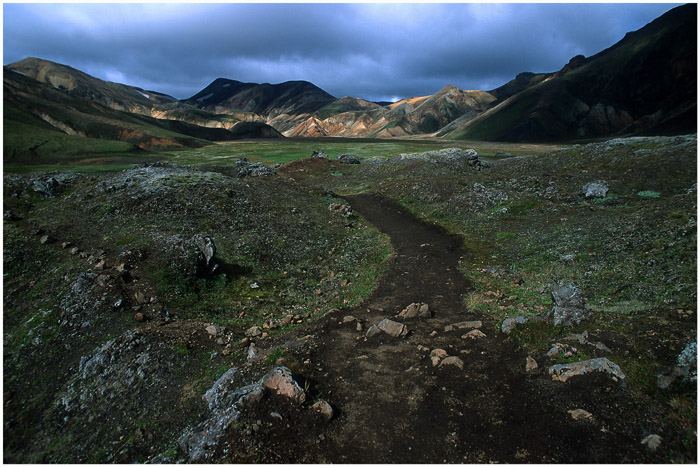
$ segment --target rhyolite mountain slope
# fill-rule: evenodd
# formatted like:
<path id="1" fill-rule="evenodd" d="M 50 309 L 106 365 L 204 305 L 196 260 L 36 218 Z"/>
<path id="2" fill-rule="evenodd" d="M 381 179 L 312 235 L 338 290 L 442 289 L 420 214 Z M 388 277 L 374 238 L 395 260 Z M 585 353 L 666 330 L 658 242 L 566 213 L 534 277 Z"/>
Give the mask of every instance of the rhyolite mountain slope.
<path id="1" fill-rule="evenodd" d="M 266 138 L 281 137 L 280 133 L 256 116 L 236 115 L 214 115 L 179 102 L 170 96 L 125 85 L 103 81 L 70 67 L 40 59 L 30 58 L 5 67 L 3 71 L 4 139 L 3 149 L 7 160 L 38 160 L 36 149 L 51 142 L 62 140 L 62 148 L 91 146 L 86 140 L 109 140 L 127 143 L 125 150 L 173 149 L 206 145 L 210 142 L 249 138 Z"/>
<path id="2" fill-rule="evenodd" d="M 675 134 L 696 132 L 697 34 L 697 6 L 685 5 L 673 9 L 639 30 L 628 34 L 615 45 L 591 57 L 576 56 L 558 71 L 543 73 L 523 72 L 505 84 L 489 91 L 465 90 L 449 85 L 431 95 L 411 97 L 391 103 L 376 103 L 350 96 L 337 98 L 308 81 L 289 81 L 278 84 L 261 84 L 218 78 L 192 97 L 179 101 L 167 95 L 131 86 L 103 81 L 70 67 L 35 58 L 29 58 L 5 67 L 6 72 L 13 71 L 61 92 L 61 106 L 66 105 L 65 97 L 127 113 L 143 115 L 164 121 L 178 121 L 159 125 L 199 138 L 201 131 L 180 124 L 231 130 L 237 126 L 238 137 L 272 137 L 282 135 L 294 137 L 320 137 L 327 136 L 388 138 L 426 135 L 446 138 L 503 141 L 561 141 L 641 134 Z M 70 122 L 53 122 L 54 127 L 76 127 L 75 119 Z M 229 140 L 230 134 L 213 132 L 205 136 Z M 17 86 L 5 86 L 11 94 Z"/>
<path id="3" fill-rule="evenodd" d="M 697 35 L 697 5 L 685 5 L 673 9 L 637 31 L 629 33 L 615 45 L 589 58 L 575 57 L 557 73 L 546 75 L 520 75 L 515 81 L 494 91 L 500 103 L 478 117 L 444 129 L 439 134 L 452 139 L 472 139 L 510 141 L 551 141 L 601 137 L 614 135 L 691 133 L 696 131 Z"/>

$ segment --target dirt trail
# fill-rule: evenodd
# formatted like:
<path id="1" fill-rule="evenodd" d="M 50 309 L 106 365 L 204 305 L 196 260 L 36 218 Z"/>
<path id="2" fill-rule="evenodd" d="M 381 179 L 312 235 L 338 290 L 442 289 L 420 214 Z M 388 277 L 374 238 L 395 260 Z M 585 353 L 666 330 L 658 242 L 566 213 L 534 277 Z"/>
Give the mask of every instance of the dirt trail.
<path id="1" fill-rule="evenodd" d="M 319 344 L 306 375 L 318 391 L 338 409 L 338 417 L 325 428 L 323 441 L 306 453 L 306 460 L 337 463 L 540 462 L 609 462 L 653 460 L 639 443 L 644 408 L 631 406 L 621 387 L 601 378 L 565 383 L 553 382 L 540 371 L 528 374 L 524 371 L 525 355 L 515 350 L 497 329 L 497 323 L 468 312 L 462 301 L 469 288 L 457 265 L 463 253 L 460 238 L 422 222 L 394 202 L 374 195 L 364 194 L 346 198 L 358 214 L 390 236 L 396 255 L 375 292 L 363 307 L 330 315 L 316 330 Z M 342 324 L 343 317 L 351 315 L 363 322 L 364 329 L 386 317 L 392 317 L 411 302 L 427 302 L 436 315 L 429 320 L 405 320 L 411 335 L 402 339 L 382 334 L 365 340 L 365 332 L 356 331 L 356 322 Z M 432 367 L 428 352 L 418 350 L 418 345 L 442 349 L 464 360 L 464 370 L 453 367 Z M 478 340 L 462 339 L 467 330 L 443 331 L 446 324 L 481 318 L 486 337 Z M 581 408 L 594 414 L 594 421 L 573 421 L 566 410 Z"/>

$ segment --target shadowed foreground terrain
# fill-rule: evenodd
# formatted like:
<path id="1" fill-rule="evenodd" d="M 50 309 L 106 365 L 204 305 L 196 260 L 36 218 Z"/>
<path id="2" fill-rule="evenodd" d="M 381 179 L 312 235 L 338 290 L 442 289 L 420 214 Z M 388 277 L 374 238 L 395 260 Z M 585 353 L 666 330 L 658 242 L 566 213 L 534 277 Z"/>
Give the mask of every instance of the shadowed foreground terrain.
<path id="1" fill-rule="evenodd" d="M 210 159 L 173 161 L 93 172 L 74 170 L 4 174 L 4 458 L 5 462 L 696 462 L 696 136 L 619 139 L 583 145 L 493 151 L 486 156 L 463 146 L 387 157 L 379 146 L 340 158 L 320 154 L 274 166 L 237 158 L 236 145 L 221 145 Z"/>

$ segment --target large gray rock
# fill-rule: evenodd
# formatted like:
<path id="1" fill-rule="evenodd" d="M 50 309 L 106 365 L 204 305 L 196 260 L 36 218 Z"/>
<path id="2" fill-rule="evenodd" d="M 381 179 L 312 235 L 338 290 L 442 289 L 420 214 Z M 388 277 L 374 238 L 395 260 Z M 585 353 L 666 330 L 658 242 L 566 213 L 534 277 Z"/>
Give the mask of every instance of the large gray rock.
<path id="1" fill-rule="evenodd" d="M 582 361 L 555 365 L 552 365 L 548 371 L 554 381 L 565 382 L 572 378 L 594 373 L 603 373 L 609 375 L 618 381 L 623 382 L 626 377 L 619 366 L 605 357 Z"/>
<path id="2" fill-rule="evenodd" d="M 338 161 L 341 163 L 348 164 L 360 164 L 360 159 L 357 157 L 353 155 L 349 154 L 343 154 L 338 157 Z"/>
<path id="3" fill-rule="evenodd" d="M 247 165 L 242 166 L 238 171 L 238 177 L 242 178 L 250 176 L 251 177 L 256 177 L 269 176 L 275 173 L 274 169 L 264 165 L 260 163 L 252 163 Z"/>
<path id="4" fill-rule="evenodd" d="M 306 397 L 304 390 L 297 384 L 288 368 L 279 366 L 274 368 L 264 376 L 256 383 L 237 388 L 235 382 L 238 370 L 232 368 L 222 375 L 204 395 L 210 411 L 209 418 L 194 427 L 186 429 L 178 439 L 178 444 L 187 455 L 190 462 L 202 462 L 211 461 L 216 449 L 226 441 L 227 435 L 234 423 L 241 418 L 241 409 L 247 405 L 260 403 L 266 391 L 287 398 L 296 403 L 302 403 Z"/>
<path id="5" fill-rule="evenodd" d="M 590 310 L 586 308 L 584 298 L 580 289 L 573 284 L 564 284 L 555 287 L 552 291 L 552 297 L 554 305 L 551 311 L 551 316 L 555 326 L 563 325 L 566 326 L 578 324 L 590 316 Z"/>
<path id="6" fill-rule="evenodd" d="M 582 189 L 583 193 L 586 198 L 604 198 L 607 194 L 609 190 L 608 186 L 606 182 L 601 180 L 598 180 L 587 183 Z"/>

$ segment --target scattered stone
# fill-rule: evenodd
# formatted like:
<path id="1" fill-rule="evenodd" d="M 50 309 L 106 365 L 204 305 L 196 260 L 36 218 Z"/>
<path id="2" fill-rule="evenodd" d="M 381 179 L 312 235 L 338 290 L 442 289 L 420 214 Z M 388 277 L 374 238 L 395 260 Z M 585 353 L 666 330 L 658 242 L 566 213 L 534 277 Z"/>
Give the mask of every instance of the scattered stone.
<path id="1" fill-rule="evenodd" d="M 573 284 L 570 283 L 556 286 L 552 291 L 552 297 L 554 305 L 550 312 L 555 326 L 563 325 L 568 326 L 578 324 L 590 316 L 590 310 L 586 308 L 584 299 L 581 290 Z"/>
<path id="2" fill-rule="evenodd" d="M 251 327 L 247 330 L 246 329 L 245 336 L 248 337 L 258 337 L 262 335 L 262 331 L 260 327 L 256 325 Z"/>
<path id="3" fill-rule="evenodd" d="M 570 263 L 574 261 L 575 257 L 575 255 L 573 254 L 566 254 L 564 255 L 560 255 L 560 261 L 566 263 Z"/>
<path id="4" fill-rule="evenodd" d="M 96 263 L 94 267 L 95 270 L 101 271 L 105 269 L 105 267 L 106 263 L 104 259 L 102 259 Z"/>
<path id="5" fill-rule="evenodd" d="M 77 247 L 71 247 L 69 251 L 71 255 L 75 255 L 78 254 L 79 250 L 79 248 Z"/>
<path id="6" fill-rule="evenodd" d="M 146 301 L 144 293 L 141 291 L 136 291 L 134 294 L 134 298 L 137 304 L 142 304 L 146 303 Z"/>
<path id="7" fill-rule="evenodd" d="M 526 324 L 529 320 L 529 318 L 522 316 L 518 316 L 512 317 L 507 318 L 502 322 L 501 327 L 501 332 L 505 334 L 510 334 L 514 330 L 516 326 Z"/>
<path id="8" fill-rule="evenodd" d="M 371 325 L 368 329 L 366 333 L 366 338 L 371 338 L 381 333 L 382 332 L 377 325 Z"/>
<path id="9" fill-rule="evenodd" d="M 73 244 L 70 242 L 66 241 L 61 243 L 61 248 L 64 249 L 65 249 L 71 246 Z"/>
<path id="10" fill-rule="evenodd" d="M 213 324 L 210 324 L 205 327 L 206 332 L 207 332 L 210 336 L 215 337 L 217 336 L 218 332 L 219 331 L 217 326 Z"/>
<path id="11" fill-rule="evenodd" d="M 408 319 L 412 319 L 417 317 L 426 318 L 431 318 L 431 313 L 428 305 L 424 303 L 411 303 L 398 314 L 397 316 L 401 318 Z"/>
<path id="12" fill-rule="evenodd" d="M 39 241 L 41 244 L 45 244 L 49 242 L 50 238 L 49 235 L 42 235 L 39 240 Z"/>
<path id="13" fill-rule="evenodd" d="M 461 370 L 463 370 L 464 366 L 464 364 L 462 360 L 458 357 L 454 356 L 448 356 L 443 359 L 440 363 L 439 367 L 448 366 L 454 366 L 460 369 Z"/>
<path id="14" fill-rule="evenodd" d="M 587 183 L 582 189 L 583 193 L 586 198 L 604 198 L 607 194 L 609 190 L 608 186 L 606 182 L 601 180 L 598 180 Z"/>
<path id="15" fill-rule="evenodd" d="M 526 372 L 530 372 L 535 370 L 538 368 L 538 364 L 536 360 L 530 356 L 526 356 L 526 361 L 525 368 Z"/>
<path id="16" fill-rule="evenodd" d="M 362 323 L 358 321 L 356 325 L 356 331 L 358 332 L 362 332 L 363 330 L 363 325 Z"/>
<path id="17" fill-rule="evenodd" d="M 342 321 L 343 323 L 344 324 L 351 323 L 355 321 L 357 321 L 355 317 L 351 315 L 347 316 L 345 316 Z"/>
<path id="18" fill-rule="evenodd" d="M 254 360 L 257 358 L 258 354 L 257 347 L 256 349 L 255 343 L 250 343 L 246 353 L 247 359 L 248 361 Z"/>
<path id="19" fill-rule="evenodd" d="M 439 348 L 431 351 L 430 356 L 432 364 L 432 366 L 437 366 L 440 362 L 443 359 L 448 356 L 448 353 L 443 349 L 439 349 Z"/>
<path id="20" fill-rule="evenodd" d="M 322 416 L 327 420 L 331 420 L 333 418 L 334 412 L 332 407 L 329 403 L 324 400 L 319 400 L 311 406 L 311 409 Z"/>
<path id="21" fill-rule="evenodd" d="M 290 370 L 287 367 L 279 366 L 274 368 L 266 375 L 261 379 L 260 383 L 263 387 L 280 396 L 282 396 L 300 404 L 305 401 L 306 395 L 304 391 L 294 379 Z"/>
<path id="22" fill-rule="evenodd" d="M 429 335 L 430 337 L 434 337 L 437 336 L 438 332 L 435 330 L 433 330 Z"/>
<path id="23" fill-rule="evenodd" d="M 14 221 L 21 220 L 21 216 L 20 218 L 13 210 L 8 209 L 4 211 L 4 220 L 7 221 Z"/>
<path id="24" fill-rule="evenodd" d="M 117 310 L 121 309 L 124 305 L 124 300 L 122 296 L 120 296 L 113 302 L 112 307 L 113 310 Z"/>
<path id="25" fill-rule="evenodd" d="M 452 324 L 445 326 L 444 331 L 447 332 L 454 330 L 473 329 L 478 329 L 482 327 L 482 321 L 478 320 L 474 321 L 468 321 L 460 322 Z"/>
<path id="26" fill-rule="evenodd" d="M 392 320 L 384 319 L 378 323 L 377 326 L 381 331 L 393 337 L 405 337 L 408 333 L 408 328 L 403 324 Z"/>
<path id="27" fill-rule="evenodd" d="M 654 451 L 661 445 L 662 441 L 662 437 L 656 434 L 651 434 L 642 439 L 641 444 L 644 444 L 649 450 Z"/>
<path id="28" fill-rule="evenodd" d="M 578 349 L 574 347 L 567 344 L 558 343 L 554 343 L 550 349 L 545 355 L 549 358 L 555 358 L 561 356 L 566 357 L 570 357 L 577 353 L 578 353 Z"/>
<path id="29" fill-rule="evenodd" d="M 338 157 L 338 161 L 341 163 L 348 164 L 360 164 L 360 161 L 361 162 L 359 158 L 353 155 L 349 154 L 343 154 Z"/>
<path id="30" fill-rule="evenodd" d="M 567 410 L 572 419 L 577 420 L 575 421 L 588 420 L 592 420 L 593 417 L 591 413 L 585 410 L 581 409 L 575 409 L 571 410 Z"/>
<path id="31" fill-rule="evenodd" d="M 487 337 L 486 336 L 483 332 L 477 329 L 473 329 L 475 330 L 470 331 L 462 336 L 461 338 L 464 339 L 470 339 L 474 340 L 479 339 Z"/>
<path id="32" fill-rule="evenodd" d="M 614 381 L 619 381 L 624 382 L 625 376 L 619 366 L 605 357 L 576 362 L 553 365 L 548 370 L 553 380 L 563 382 L 565 382 L 572 378 L 596 372 L 604 373 L 610 375 Z"/>

